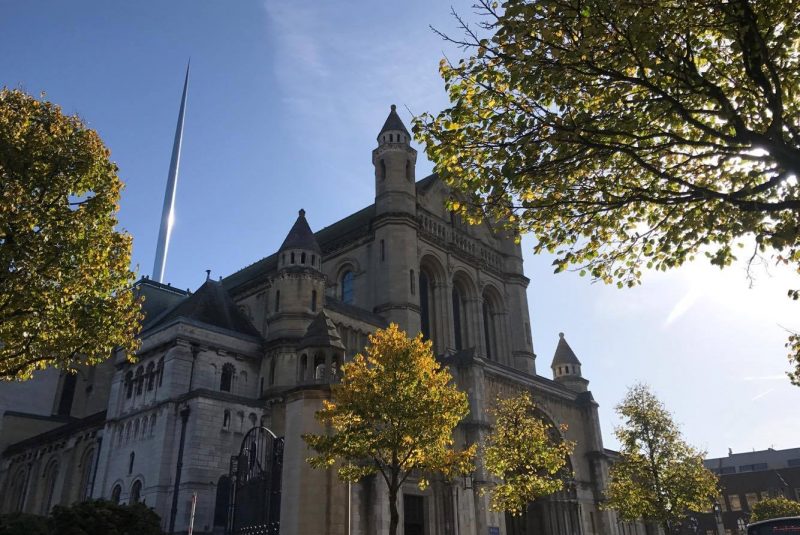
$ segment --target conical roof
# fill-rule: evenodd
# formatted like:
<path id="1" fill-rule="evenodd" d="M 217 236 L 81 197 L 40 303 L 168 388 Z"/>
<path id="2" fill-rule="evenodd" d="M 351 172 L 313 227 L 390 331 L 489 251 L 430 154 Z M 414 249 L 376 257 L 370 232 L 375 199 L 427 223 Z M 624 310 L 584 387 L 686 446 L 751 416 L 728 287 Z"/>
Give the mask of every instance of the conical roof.
<path id="1" fill-rule="evenodd" d="M 159 325 L 165 325 L 177 319 L 182 318 L 255 337 L 260 337 L 259 333 L 249 320 L 238 308 L 223 286 L 221 282 L 208 279 L 198 290 L 158 317 L 150 324 L 146 326 L 147 331 Z"/>
<path id="2" fill-rule="evenodd" d="M 552 366 L 563 365 L 567 364 L 572 365 L 581 365 L 581 363 L 567 342 L 562 331 L 559 335 L 559 341 L 552 362 Z"/>
<path id="3" fill-rule="evenodd" d="M 381 130 L 378 135 L 379 135 L 387 131 L 401 131 L 405 133 L 410 136 L 410 135 L 404 124 L 399 116 L 396 111 L 396 106 L 392 103 L 390 112 Z"/>
<path id="4" fill-rule="evenodd" d="M 299 214 L 297 219 L 280 248 L 278 252 L 291 249 L 300 249 L 309 250 L 321 254 L 321 249 L 305 217 L 305 210 L 300 209 Z"/>
<path id="5" fill-rule="evenodd" d="M 341 337 L 334 323 L 323 309 L 314 319 L 309 326 L 300 344 L 299 348 L 310 347 L 333 347 L 344 350 L 345 348 L 341 341 Z"/>

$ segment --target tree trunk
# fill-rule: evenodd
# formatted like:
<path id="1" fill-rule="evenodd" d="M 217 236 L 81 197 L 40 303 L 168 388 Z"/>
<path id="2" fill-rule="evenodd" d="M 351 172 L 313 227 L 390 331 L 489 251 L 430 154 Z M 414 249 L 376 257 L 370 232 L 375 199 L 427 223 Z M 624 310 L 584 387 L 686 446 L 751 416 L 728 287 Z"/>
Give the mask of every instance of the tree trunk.
<path id="1" fill-rule="evenodd" d="M 397 535 L 397 531 L 399 523 L 399 515 L 397 507 L 397 498 L 398 490 L 394 480 L 396 478 L 392 478 L 393 482 L 389 489 L 390 515 L 390 526 L 389 535 Z"/>

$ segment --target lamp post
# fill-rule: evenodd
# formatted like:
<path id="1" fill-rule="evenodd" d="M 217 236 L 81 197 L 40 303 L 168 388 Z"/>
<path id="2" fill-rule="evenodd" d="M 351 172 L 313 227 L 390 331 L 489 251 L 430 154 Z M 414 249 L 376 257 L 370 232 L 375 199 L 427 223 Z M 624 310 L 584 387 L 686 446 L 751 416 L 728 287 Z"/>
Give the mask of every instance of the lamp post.
<path id="1" fill-rule="evenodd" d="M 717 535 L 725 535 L 725 532 L 721 512 L 721 508 L 719 503 L 716 500 L 713 505 L 713 511 L 716 523 L 717 529 Z"/>

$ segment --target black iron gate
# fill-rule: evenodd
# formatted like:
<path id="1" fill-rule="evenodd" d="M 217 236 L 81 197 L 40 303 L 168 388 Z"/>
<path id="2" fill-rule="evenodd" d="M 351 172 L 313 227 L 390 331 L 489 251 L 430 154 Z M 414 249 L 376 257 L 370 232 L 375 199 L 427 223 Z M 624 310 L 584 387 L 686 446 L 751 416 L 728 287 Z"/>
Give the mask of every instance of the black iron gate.
<path id="1" fill-rule="evenodd" d="M 267 428 L 256 426 L 248 431 L 243 439 L 239 454 L 232 456 L 230 470 L 232 489 L 227 533 L 234 535 L 279 535 L 280 525 L 281 480 L 284 439 L 278 437 Z"/>

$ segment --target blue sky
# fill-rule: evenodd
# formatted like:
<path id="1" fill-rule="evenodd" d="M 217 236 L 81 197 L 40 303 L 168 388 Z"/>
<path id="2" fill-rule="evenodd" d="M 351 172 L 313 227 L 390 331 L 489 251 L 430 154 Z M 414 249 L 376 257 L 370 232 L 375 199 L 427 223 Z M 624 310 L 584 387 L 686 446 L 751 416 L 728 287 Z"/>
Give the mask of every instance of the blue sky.
<path id="1" fill-rule="evenodd" d="M 142 275 L 151 272 L 167 170 L 186 61 L 191 55 L 192 69 L 174 229 L 165 278 L 178 288 L 197 288 L 210 268 L 213 276 L 226 275 L 277 250 L 301 206 L 307 210 L 310 224 L 317 230 L 371 203 L 374 195 L 370 152 L 392 102 L 408 125 L 412 113 L 441 110 L 447 99 L 436 68 L 442 55 L 459 56 L 429 29 L 429 25 L 456 33 L 449 3 L 406 1 L 400 10 L 396 3 L 378 2 L 173 0 L 169 2 L 0 0 L 0 84 L 39 93 L 85 119 L 105 139 L 127 185 L 121 202 L 120 225 L 134 236 L 134 261 Z M 784 327 L 800 329 L 800 305 L 792 304 L 784 295 L 799 280 L 787 271 L 759 269 L 754 289 L 749 288 L 741 264 L 723 272 L 702 262 L 671 272 L 646 274 L 643 286 L 628 291 L 593 283 L 572 273 L 553 275 L 549 257 L 532 257 L 530 240 L 524 242 L 533 330 L 539 374 L 550 376 L 549 363 L 561 330 L 583 363 L 583 371 L 600 406 L 606 447 L 615 447 L 612 431 L 617 422 L 612 408 L 635 381 L 648 381 L 681 423 L 687 440 L 717 456 L 733 451 L 800 446 L 797 412 L 800 390 L 788 384 Z M 417 176 L 425 176 L 432 167 L 421 150 Z M 455 1 L 453 7 L 469 15 L 471 2 Z"/>

